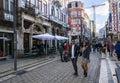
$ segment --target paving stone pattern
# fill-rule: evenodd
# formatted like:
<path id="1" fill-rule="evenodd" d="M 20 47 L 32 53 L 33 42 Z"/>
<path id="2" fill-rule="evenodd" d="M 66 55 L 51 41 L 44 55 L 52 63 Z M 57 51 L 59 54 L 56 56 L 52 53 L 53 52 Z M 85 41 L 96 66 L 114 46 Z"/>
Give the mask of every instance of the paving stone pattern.
<path id="1" fill-rule="evenodd" d="M 14 77 L 9 79 L 2 82 L 0 83 L 98 83 L 99 78 L 100 64 L 99 66 L 100 62 L 100 55 L 99 55 L 95 53 L 91 53 L 91 58 L 90 56 L 91 62 L 90 60 L 89 68 L 88 77 L 85 78 L 83 75 L 83 71 L 81 67 L 81 57 L 79 57 L 78 62 L 78 72 L 79 76 L 77 76 L 77 77 L 73 75 L 74 72 L 71 61 L 67 62 L 62 62 L 59 60 L 55 61 L 40 67 L 25 73 L 21 75 L 18 75 Z"/>

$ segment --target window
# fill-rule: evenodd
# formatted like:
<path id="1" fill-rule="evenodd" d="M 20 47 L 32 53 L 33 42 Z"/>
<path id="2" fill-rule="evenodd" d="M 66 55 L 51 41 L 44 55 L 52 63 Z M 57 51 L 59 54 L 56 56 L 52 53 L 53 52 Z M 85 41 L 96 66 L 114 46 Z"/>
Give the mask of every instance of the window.
<path id="1" fill-rule="evenodd" d="M 52 5 L 51 14 L 52 16 L 56 16 L 55 15 L 54 7 Z"/>
<path id="2" fill-rule="evenodd" d="M 81 12 L 79 10 L 78 12 L 78 17 L 82 16 L 81 15 Z"/>
<path id="3" fill-rule="evenodd" d="M 71 22 L 71 24 L 80 24 L 80 19 L 72 19 Z"/>
<path id="4" fill-rule="evenodd" d="M 119 9 L 120 7 L 120 2 L 119 4 Z"/>
<path id="5" fill-rule="evenodd" d="M 9 1 L 7 0 L 5 0 L 5 10 L 8 11 L 9 11 Z"/>
<path id="6" fill-rule="evenodd" d="M 77 17 L 77 15 L 76 11 L 72 11 L 70 16 L 73 17 Z"/>
<path id="7" fill-rule="evenodd" d="M 66 16 L 64 14 L 64 23 L 66 23 Z"/>
<path id="8" fill-rule="evenodd" d="M 38 2 L 38 8 L 40 12 L 42 9 L 42 1 L 40 0 Z"/>
<path id="9" fill-rule="evenodd" d="M 75 6 L 78 7 L 78 3 L 76 1 Z"/>
<path id="10" fill-rule="evenodd" d="M 119 23 L 120 21 L 120 11 L 119 13 Z"/>
<path id="11" fill-rule="evenodd" d="M 71 4 L 72 3 L 68 4 L 68 8 L 71 8 Z"/>
<path id="12" fill-rule="evenodd" d="M 43 3 L 43 11 L 46 16 L 47 14 L 47 2 L 44 0 Z"/>
<path id="13" fill-rule="evenodd" d="M 72 26 L 74 24 L 76 24 L 76 19 L 72 19 L 71 22 Z"/>
<path id="14" fill-rule="evenodd" d="M 82 3 L 78 2 L 78 6 L 80 9 L 81 5 L 80 4 Z"/>
<path id="15" fill-rule="evenodd" d="M 59 18 L 59 13 L 58 9 L 56 9 L 57 13 L 57 17 Z"/>
<path id="16" fill-rule="evenodd" d="M 13 10 L 14 12 L 13 7 L 13 2 L 10 2 L 10 10 L 13 15 Z"/>
<path id="17" fill-rule="evenodd" d="M 63 22 L 63 13 L 61 13 L 61 19 Z"/>
<path id="18" fill-rule="evenodd" d="M 72 8 L 76 7 L 75 6 L 75 2 L 72 3 Z"/>

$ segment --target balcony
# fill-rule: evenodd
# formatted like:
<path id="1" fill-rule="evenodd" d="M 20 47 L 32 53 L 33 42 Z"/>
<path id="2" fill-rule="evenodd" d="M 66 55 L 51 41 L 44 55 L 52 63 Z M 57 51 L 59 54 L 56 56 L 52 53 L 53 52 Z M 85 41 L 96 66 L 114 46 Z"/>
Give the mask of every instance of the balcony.
<path id="1" fill-rule="evenodd" d="M 50 15 L 49 19 L 52 21 L 57 23 L 61 25 L 63 24 L 63 21 L 62 21 L 57 17 Z"/>
<path id="2" fill-rule="evenodd" d="M 30 3 L 26 3 L 24 8 L 21 9 L 26 13 L 24 14 L 28 14 L 34 16 L 35 16 L 35 5 Z"/>

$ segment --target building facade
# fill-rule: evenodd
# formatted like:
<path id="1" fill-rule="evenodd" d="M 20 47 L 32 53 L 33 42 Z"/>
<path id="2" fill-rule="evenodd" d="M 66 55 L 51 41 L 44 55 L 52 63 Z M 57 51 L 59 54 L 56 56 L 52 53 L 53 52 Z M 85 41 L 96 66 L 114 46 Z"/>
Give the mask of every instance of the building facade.
<path id="1" fill-rule="evenodd" d="M 87 14 L 84 9 L 84 3 L 83 3 L 80 1 L 71 1 L 73 2 L 68 2 L 68 17 L 69 15 L 68 19 L 68 23 L 70 28 L 69 35 L 70 39 L 79 39 L 79 41 L 84 40 L 82 39 L 88 36 L 87 31 L 90 35 L 88 28 L 91 26 L 89 26 L 90 22 L 89 24 L 89 18 Z"/>
<path id="2" fill-rule="evenodd" d="M 21 55 L 26 50 L 30 51 L 33 47 L 35 44 L 46 43 L 41 40 L 37 40 L 32 38 L 33 34 L 34 35 L 40 34 L 47 33 L 54 35 L 67 35 L 66 32 L 67 32 L 66 29 L 68 25 L 67 21 L 67 15 L 65 9 L 64 12 L 62 6 L 59 1 L 60 0 L 15 0 L 18 2 L 16 3 L 17 7 L 16 9 L 17 11 L 17 48 L 18 55 Z M 13 25 L 13 5 L 14 1 L 12 0 L 0 0 L 0 22 L 1 20 L 0 25 L 0 50 L 1 50 L 3 54 L 1 56 L 9 55 L 12 56 L 13 54 L 13 34 L 14 36 Z M 56 48 L 59 43 L 57 42 L 59 41 L 51 41 L 47 42 L 49 45 L 49 47 L 56 46 Z"/>
<path id="3" fill-rule="evenodd" d="M 119 19 L 120 15 L 119 12 L 120 14 L 120 7 L 119 6 L 120 0 L 109 0 L 109 13 L 110 11 L 108 22 L 107 28 L 108 32 L 108 36 L 111 36 L 111 40 L 115 40 L 115 41 L 119 39 L 120 39 L 120 31 L 119 26 L 120 28 L 120 22 L 119 24 L 120 20 L 119 21 L 120 17 Z"/>

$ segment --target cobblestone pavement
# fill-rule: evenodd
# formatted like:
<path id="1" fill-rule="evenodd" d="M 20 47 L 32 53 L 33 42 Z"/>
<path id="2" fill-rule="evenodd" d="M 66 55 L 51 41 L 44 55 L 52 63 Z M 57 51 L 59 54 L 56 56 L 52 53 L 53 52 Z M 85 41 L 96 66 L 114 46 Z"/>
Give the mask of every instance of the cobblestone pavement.
<path id="1" fill-rule="evenodd" d="M 50 56 L 40 57 L 33 57 L 19 58 L 17 60 L 17 68 L 19 69 L 23 69 L 27 67 L 33 66 L 38 64 L 43 63 L 50 60 L 54 59 L 55 57 L 59 57 L 54 55 L 48 55 Z M 14 72 L 14 59 L 7 59 L 9 60 L 0 61 L 0 78 L 4 76 L 5 75 L 10 74 L 8 73 Z"/>
<path id="2" fill-rule="evenodd" d="M 40 66 L 38 64 L 38 67 L 32 70 L 20 75 L 16 75 L 11 78 L 5 80 L 1 82 L 0 83 L 99 83 L 99 79 L 100 63 L 100 55 L 95 53 L 91 53 L 91 57 L 90 58 L 91 60 L 89 66 L 88 77 L 84 78 L 83 74 L 83 70 L 82 70 L 80 62 L 81 62 L 81 57 L 79 57 L 78 62 L 78 70 L 79 76 L 77 77 L 73 75 L 74 71 L 72 66 L 71 61 L 67 62 L 62 62 L 59 60 L 54 61 L 50 63 Z"/>

